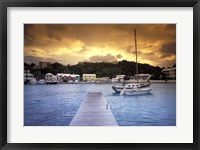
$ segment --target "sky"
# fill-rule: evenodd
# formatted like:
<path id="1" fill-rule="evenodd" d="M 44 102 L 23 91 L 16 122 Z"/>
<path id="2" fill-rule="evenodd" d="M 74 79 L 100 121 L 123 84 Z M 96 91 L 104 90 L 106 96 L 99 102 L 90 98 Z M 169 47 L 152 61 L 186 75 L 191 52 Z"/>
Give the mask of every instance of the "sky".
<path id="1" fill-rule="evenodd" d="M 134 33 L 134 29 L 136 29 L 137 39 L 138 59 L 138 63 L 146 63 L 154 66 L 167 67 L 171 67 L 176 61 L 176 24 L 24 24 L 24 57 L 25 62 L 30 63 L 34 63 L 38 64 L 39 61 L 59 62 L 66 65 L 70 64 L 71 65 L 77 64 L 79 62 L 115 62 L 124 60 L 131 61 L 135 61 L 135 50 Z"/>

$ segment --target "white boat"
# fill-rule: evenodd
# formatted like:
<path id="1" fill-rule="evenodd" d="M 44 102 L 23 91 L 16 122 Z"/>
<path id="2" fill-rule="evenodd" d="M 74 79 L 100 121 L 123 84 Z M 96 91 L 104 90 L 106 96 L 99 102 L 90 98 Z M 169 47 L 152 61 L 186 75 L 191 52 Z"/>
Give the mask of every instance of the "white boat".
<path id="1" fill-rule="evenodd" d="M 46 84 L 46 83 L 44 79 L 40 79 L 38 82 L 38 84 L 42 85 Z"/>
<path id="2" fill-rule="evenodd" d="M 137 83 L 131 83 L 122 85 L 112 86 L 113 90 L 117 93 L 122 93 L 122 92 L 125 88 L 127 91 L 127 93 L 133 93 L 130 91 L 134 91 L 133 92 L 137 89 L 137 93 L 139 94 L 140 92 L 141 94 L 146 92 L 150 92 L 149 88 L 147 89 L 146 87 L 149 87 L 150 86 L 150 79 L 151 75 L 148 76 L 146 81 L 148 82 L 144 83 L 139 83 L 138 78 L 139 77 L 145 76 L 148 74 L 140 74 L 139 76 L 138 71 L 137 55 L 137 46 L 136 35 L 136 31 L 134 28 L 135 43 L 136 59 L 136 77 Z M 145 87 L 146 89 L 144 89 Z M 131 92 L 128 92 L 129 91 Z"/>
<path id="3" fill-rule="evenodd" d="M 120 93 L 120 95 L 138 95 L 149 94 L 150 93 L 152 89 L 148 87 L 146 88 L 138 88 L 138 85 L 136 84 L 129 84 L 125 85 L 123 89 Z"/>
<path id="4" fill-rule="evenodd" d="M 128 84 L 120 85 L 112 86 L 113 90 L 117 93 L 121 93 L 125 86 L 128 85 L 129 85 L 129 87 L 125 87 L 130 89 L 133 88 L 135 86 L 138 88 L 142 88 L 150 86 L 150 83 L 130 83 Z"/>

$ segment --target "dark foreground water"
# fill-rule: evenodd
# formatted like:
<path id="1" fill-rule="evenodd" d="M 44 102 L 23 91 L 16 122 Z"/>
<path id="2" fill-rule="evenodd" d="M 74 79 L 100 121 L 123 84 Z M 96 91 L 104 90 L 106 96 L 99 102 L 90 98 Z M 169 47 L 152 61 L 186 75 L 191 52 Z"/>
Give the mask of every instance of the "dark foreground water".
<path id="1" fill-rule="evenodd" d="M 152 94 L 147 95 L 133 96 L 123 96 L 115 93 L 112 89 L 112 84 L 70 84 L 48 85 L 24 85 L 24 126 L 67 126 L 70 122 L 77 111 L 88 92 L 102 92 L 106 98 L 111 109 L 117 121 L 120 126 L 176 126 L 176 84 L 172 83 L 157 83 L 153 84 L 152 82 L 151 87 L 153 89 Z"/>

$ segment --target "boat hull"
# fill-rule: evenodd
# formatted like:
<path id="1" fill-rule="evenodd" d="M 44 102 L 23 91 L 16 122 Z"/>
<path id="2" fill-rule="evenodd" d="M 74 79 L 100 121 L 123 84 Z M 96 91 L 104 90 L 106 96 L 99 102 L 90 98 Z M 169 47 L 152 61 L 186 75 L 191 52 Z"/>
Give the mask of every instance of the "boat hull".
<path id="1" fill-rule="evenodd" d="M 144 89 L 123 89 L 121 93 L 119 94 L 124 95 L 139 95 L 150 94 L 150 93 L 152 89 L 148 88 Z"/>
<path id="2" fill-rule="evenodd" d="M 112 86 L 112 89 L 117 93 L 121 93 L 124 88 L 124 85 L 119 85 L 117 86 Z M 150 83 L 144 83 L 139 85 L 141 85 L 142 86 L 137 88 L 142 88 L 150 86 Z M 126 89 L 132 89 L 132 87 L 128 88 Z"/>

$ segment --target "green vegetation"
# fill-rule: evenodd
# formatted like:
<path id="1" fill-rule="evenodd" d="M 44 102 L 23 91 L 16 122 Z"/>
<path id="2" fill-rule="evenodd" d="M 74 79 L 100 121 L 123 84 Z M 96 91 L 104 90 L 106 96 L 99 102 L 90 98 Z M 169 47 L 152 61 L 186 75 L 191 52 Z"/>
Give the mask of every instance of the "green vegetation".
<path id="1" fill-rule="evenodd" d="M 52 73 L 55 75 L 58 73 L 62 73 L 79 74 L 82 78 L 82 74 L 88 74 L 92 73 L 97 75 L 98 78 L 103 77 L 108 77 L 113 78 L 117 76 L 115 75 L 122 74 L 126 75 L 127 79 L 136 74 L 136 66 L 135 62 L 132 62 L 124 60 L 117 63 L 100 62 L 98 63 L 85 62 L 74 65 L 68 65 L 66 66 L 57 62 L 56 62 L 50 65 L 52 66 L 48 68 L 38 68 L 34 63 L 30 64 L 24 63 L 26 69 L 30 70 L 30 71 L 37 79 L 41 79 L 44 78 L 45 74 L 48 73 Z M 155 67 L 148 64 L 142 64 L 138 63 L 138 73 L 151 74 L 152 76 L 153 74 L 152 79 L 160 79 L 161 73 L 162 68 L 158 67 L 159 66 Z"/>

